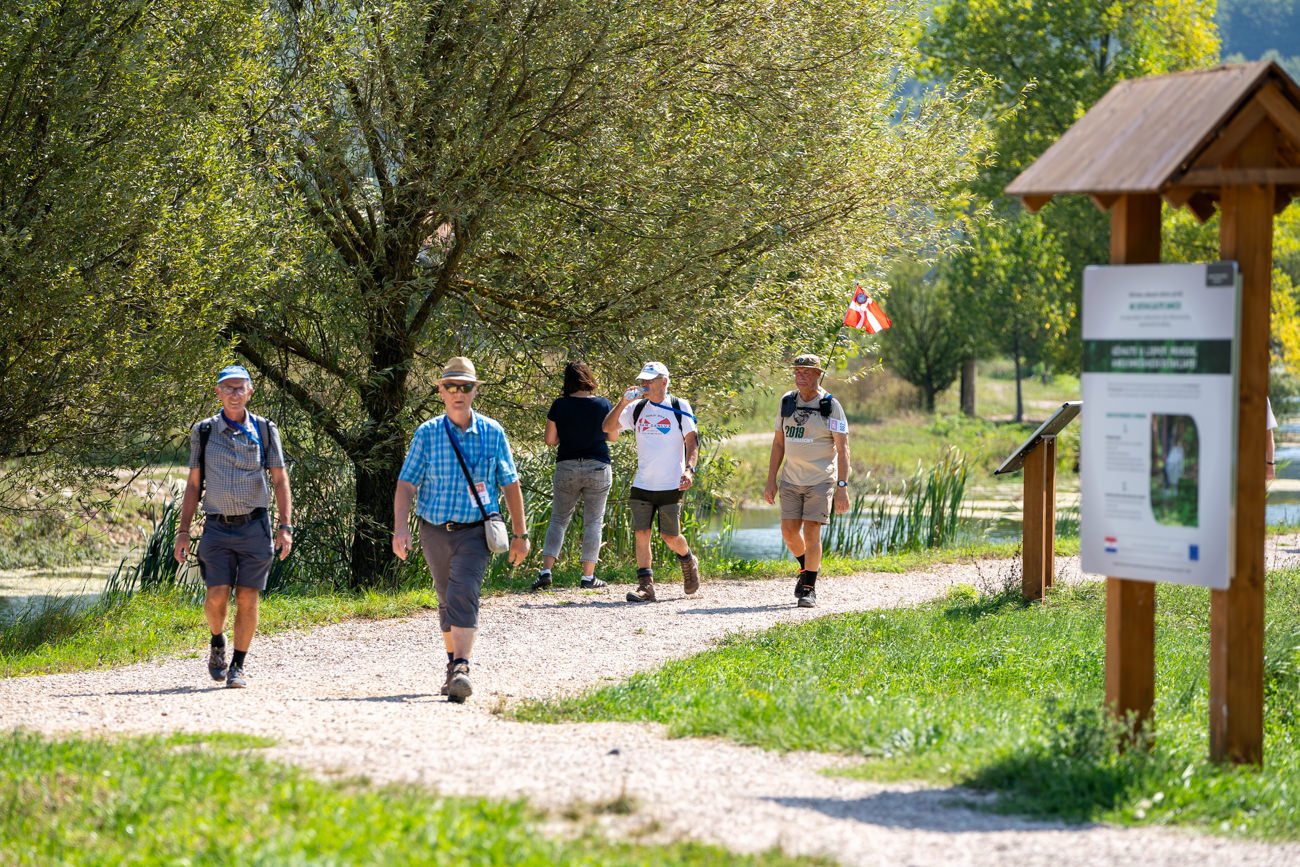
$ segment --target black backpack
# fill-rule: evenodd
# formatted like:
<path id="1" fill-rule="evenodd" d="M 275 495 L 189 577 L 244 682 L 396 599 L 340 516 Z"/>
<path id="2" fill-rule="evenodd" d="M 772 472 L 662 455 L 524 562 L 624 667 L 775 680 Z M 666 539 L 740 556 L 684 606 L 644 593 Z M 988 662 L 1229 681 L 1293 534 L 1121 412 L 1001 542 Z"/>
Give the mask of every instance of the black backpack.
<path id="1" fill-rule="evenodd" d="M 678 397 L 672 396 L 670 400 L 673 413 L 676 419 L 680 431 L 681 428 L 681 417 L 683 413 Z M 633 412 L 633 416 L 634 428 L 638 421 L 645 407 L 649 402 L 649 398 L 643 398 L 637 402 Z"/>
<path id="2" fill-rule="evenodd" d="M 780 411 L 782 417 L 789 417 L 794 415 L 798 404 L 798 391 L 791 391 L 782 396 Z M 818 402 L 818 413 L 824 418 L 829 418 L 833 411 L 832 400 L 833 396 L 828 391 Z"/>
<path id="3" fill-rule="evenodd" d="M 199 427 L 200 439 L 200 495 L 204 489 L 206 471 L 206 448 L 211 434 L 212 426 L 211 421 L 203 421 Z M 268 440 L 267 420 L 249 412 L 248 414 L 254 420 L 264 445 Z M 262 466 L 264 470 L 268 469 L 267 462 L 267 448 L 263 445 L 261 451 Z"/>

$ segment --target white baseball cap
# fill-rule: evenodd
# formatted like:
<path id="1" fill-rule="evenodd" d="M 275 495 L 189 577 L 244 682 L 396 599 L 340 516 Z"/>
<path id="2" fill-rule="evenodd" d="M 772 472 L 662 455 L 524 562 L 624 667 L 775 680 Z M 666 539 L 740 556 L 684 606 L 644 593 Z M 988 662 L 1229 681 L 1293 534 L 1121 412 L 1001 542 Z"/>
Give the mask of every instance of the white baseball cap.
<path id="1" fill-rule="evenodd" d="M 667 367 L 662 362 L 654 361 L 650 361 L 645 363 L 637 377 L 638 380 L 652 380 L 661 377 L 669 377 L 670 375 Z"/>

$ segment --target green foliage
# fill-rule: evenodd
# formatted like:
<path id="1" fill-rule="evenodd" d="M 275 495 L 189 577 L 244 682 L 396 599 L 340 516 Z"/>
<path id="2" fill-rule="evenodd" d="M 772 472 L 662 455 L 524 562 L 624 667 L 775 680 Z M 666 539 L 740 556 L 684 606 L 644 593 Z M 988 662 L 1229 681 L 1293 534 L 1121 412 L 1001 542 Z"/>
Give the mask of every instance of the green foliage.
<path id="1" fill-rule="evenodd" d="M 844 516 L 833 513 L 823 532 L 824 551 L 852 557 L 899 553 L 927 548 L 939 548 L 954 542 L 963 526 L 962 505 L 969 474 L 968 462 L 959 451 L 951 447 L 928 469 L 920 465 L 896 494 L 880 486 L 873 495 L 861 494 L 852 501 L 850 512 Z"/>
<path id="2" fill-rule="evenodd" d="M 226 349 L 211 334 L 219 321 L 270 269 L 252 220 L 257 197 L 243 185 L 228 148 L 251 78 L 247 49 L 260 43 L 257 4 L 200 0 L 76 0 L 55 4 L 34 0 L 12 0 L 0 10 L 0 309 L 0 459 L 27 458 L 0 475 L 3 500 L 31 499 L 34 475 L 57 489 L 66 484 L 79 490 L 111 478 L 110 468 L 158 450 L 178 420 L 192 417 L 202 397 L 193 384 L 207 377 Z"/>
<path id="3" fill-rule="evenodd" d="M 350 464 L 354 489 L 343 532 L 352 580 L 368 584 L 388 569 L 392 487 L 411 429 L 439 409 L 432 385 L 443 359 L 470 354 L 486 382 L 476 407 L 503 422 L 521 447 L 541 440 L 540 416 L 566 359 L 584 356 L 605 381 L 621 382 L 647 357 L 662 357 L 675 372 L 674 390 L 695 399 L 706 425 L 722 418 L 740 386 L 842 311 L 845 262 L 872 266 L 898 248 L 944 238 L 934 219 L 954 185 L 969 180 L 984 143 L 969 86 L 959 85 L 903 106 L 894 94 L 910 63 L 903 37 L 915 10 L 879 0 L 757 6 L 737 0 L 594 5 L 578 0 L 544 0 L 527 13 L 510 0 L 436 6 L 339 2 L 292 4 L 283 10 L 272 58 L 289 45 L 297 62 L 278 65 L 289 100 L 272 106 L 250 134 L 290 215 L 282 239 L 301 266 L 229 323 L 240 352 L 293 404 L 281 417 L 292 450 Z"/>
<path id="4" fill-rule="evenodd" d="M 777 851 L 745 857 L 696 843 L 644 846 L 609 842 L 585 826 L 578 835 L 557 841 L 539 831 L 546 816 L 519 802 L 438 798 L 416 787 L 369 787 L 357 781 L 323 782 L 301 770 L 265 760 L 251 751 L 267 745 L 266 740 L 220 733 L 116 740 L 48 740 L 18 731 L 0 738 L 0 767 L 8 792 L 0 819 L 0 860 L 9 863 L 184 863 L 201 864 L 364 863 L 516 865 L 711 865 L 721 863 L 779 865 L 816 862 L 788 859 Z"/>
<path id="5" fill-rule="evenodd" d="M 970 331 L 972 321 L 957 304 L 945 281 L 932 269 L 919 262 L 905 262 L 895 266 L 890 277 L 889 303 L 893 325 L 881 336 L 882 360 L 903 379 L 921 389 L 926 411 L 934 412 L 936 395 L 949 387 L 956 378 L 973 341 Z"/>
<path id="6" fill-rule="evenodd" d="M 1265 648 L 1265 765 L 1260 769 L 1212 765 L 1207 758 L 1208 593 L 1199 588 L 1162 584 L 1157 595 L 1157 689 L 1151 748 L 1116 749 L 1118 729 L 1103 712 L 1104 592 L 1101 582 L 1055 590 L 1042 605 L 1021 601 L 1018 576 L 1008 569 L 979 588 L 958 588 L 944 601 L 905 610 L 852 613 L 730 638 L 719 647 L 577 698 L 525 706 L 518 715 L 529 720 L 646 720 L 665 723 L 676 736 L 721 736 L 771 749 L 798 750 L 808 746 L 869 758 L 853 774 L 876 779 L 926 779 L 990 789 L 1001 794 L 992 809 L 1080 821 L 1182 825 L 1261 838 L 1300 839 L 1300 806 L 1293 793 L 1300 769 L 1300 571 L 1269 572 Z"/>

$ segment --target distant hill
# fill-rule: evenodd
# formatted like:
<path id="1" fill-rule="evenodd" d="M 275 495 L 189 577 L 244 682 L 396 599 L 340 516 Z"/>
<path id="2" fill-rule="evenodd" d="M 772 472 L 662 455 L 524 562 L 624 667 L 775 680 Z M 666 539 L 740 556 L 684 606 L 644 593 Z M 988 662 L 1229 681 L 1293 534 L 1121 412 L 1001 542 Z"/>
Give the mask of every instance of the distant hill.
<path id="1" fill-rule="evenodd" d="M 1219 0 L 1216 18 L 1222 42 L 1221 54 L 1225 61 L 1256 60 L 1266 58 L 1279 60 L 1294 77 L 1300 78 L 1300 0 Z"/>

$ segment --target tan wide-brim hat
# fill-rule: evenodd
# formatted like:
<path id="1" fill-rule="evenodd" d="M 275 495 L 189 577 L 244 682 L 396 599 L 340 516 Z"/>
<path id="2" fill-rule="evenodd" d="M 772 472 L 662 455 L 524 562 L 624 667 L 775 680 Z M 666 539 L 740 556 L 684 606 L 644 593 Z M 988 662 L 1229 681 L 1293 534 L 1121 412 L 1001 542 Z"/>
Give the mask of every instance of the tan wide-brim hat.
<path id="1" fill-rule="evenodd" d="M 450 381 L 479 383 L 473 362 L 469 358 L 459 356 L 450 358 L 446 363 L 441 375 L 441 381 Z"/>
<path id="2" fill-rule="evenodd" d="M 803 368 L 814 369 L 824 373 L 823 362 L 819 356 L 814 354 L 801 354 L 795 358 L 792 366 L 795 368 Z"/>

